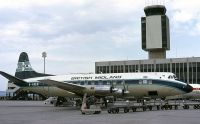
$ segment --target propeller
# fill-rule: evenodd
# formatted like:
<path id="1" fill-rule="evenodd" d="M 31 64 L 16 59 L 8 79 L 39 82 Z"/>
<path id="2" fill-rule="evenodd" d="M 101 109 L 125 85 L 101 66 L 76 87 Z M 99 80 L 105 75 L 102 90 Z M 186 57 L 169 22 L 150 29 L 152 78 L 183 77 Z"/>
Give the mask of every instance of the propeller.
<path id="1" fill-rule="evenodd" d="M 112 93 L 116 92 L 116 89 L 114 84 L 112 83 L 114 82 L 111 82 L 110 93 Z"/>
<path id="2" fill-rule="evenodd" d="M 129 93 L 128 89 L 128 85 L 125 85 L 125 84 L 124 80 L 123 83 L 122 96 L 123 96 L 128 93 Z"/>

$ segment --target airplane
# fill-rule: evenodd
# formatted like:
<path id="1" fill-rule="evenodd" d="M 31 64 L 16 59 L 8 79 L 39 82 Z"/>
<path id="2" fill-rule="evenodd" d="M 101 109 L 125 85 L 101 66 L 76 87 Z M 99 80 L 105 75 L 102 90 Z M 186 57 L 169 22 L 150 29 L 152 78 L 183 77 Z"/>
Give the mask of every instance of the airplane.
<path id="1" fill-rule="evenodd" d="M 49 91 L 53 97 L 59 94 L 65 96 L 83 96 L 85 92 L 88 95 L 93 95 L 99 97 L 113 96 L 120 97 L 128 97 L 141 98 L 145 97 L 160 98 L 164 98 L 168 96 L 180 95 L 191 92 L 194 89 L 190 85 L 184 82 L 178 81 L 175 74 L 167 72 L 152 72 L 122 73 L 98 74 L 72 74 L 62 75 L 54 76 L 56 75 L 43 74 L 35 72 L 31 67 L 27 53 L 22 54 L 27 57 L 21 57 L 25 59 L 23 59 L 18 63 L 18 67 L 17 72 L 21 72 L 21 75 L 25 75 L 30 74 L 25 79 L 21 79 L 15 76 L 13 76 L 5 72 L 1 71 L 0 70 L 0 74 L 15 84 L 19 85 L 25 89 L 38 93 L 43 93 Z M 36 75 L 31 75 L 34 74 Z"/>

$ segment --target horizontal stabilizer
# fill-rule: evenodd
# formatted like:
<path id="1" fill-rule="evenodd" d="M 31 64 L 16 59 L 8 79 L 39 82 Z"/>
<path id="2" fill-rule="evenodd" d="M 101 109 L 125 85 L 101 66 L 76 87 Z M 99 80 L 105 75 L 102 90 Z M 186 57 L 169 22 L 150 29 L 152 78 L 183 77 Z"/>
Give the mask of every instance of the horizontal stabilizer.
<path id="1" fill-rule="evenodd" d="M 28 86 L 28 83 L 20 79 L 5 72 L 1 71 L 0 70 L 0 74 L 6 78 L 10 81 L 17 85 L 18 86 L 22 87 L 23 86 Z"/>

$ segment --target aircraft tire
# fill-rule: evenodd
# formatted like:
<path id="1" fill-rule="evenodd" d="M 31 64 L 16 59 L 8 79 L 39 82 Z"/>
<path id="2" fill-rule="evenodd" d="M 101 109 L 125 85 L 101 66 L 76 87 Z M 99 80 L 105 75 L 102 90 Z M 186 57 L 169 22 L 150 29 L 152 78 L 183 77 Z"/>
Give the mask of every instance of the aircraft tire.
<path id="1" fill-rule="evenodd" d="M 152 106 L 149 106 L 149 110 L 152 111 Z"/>
<path id="2" fill-rule="evenodd" d="M 128 108 L 124 108 L 124 113 L 130 112 L 129 111 L 129 109 Z"/>
<path id="3" fill-rule="evenodd" d="M 119 108 L 117 108 L 116 111 L 116 113 L 119 113 Z"/>
<path id="4" fill-rule="evenodd" d="M 146 111 L 146 107 L 143 107 L 143 111 Z"/>
<path id="5" fill-rule="evenodd" d="M 136 112 L 136 108 L 132 108 L 132 111 L 135 112 Z"/>
<path id="6" fill-rule="evenodd" d="M 157 109 L 158 110 L 160 110 L 160 106 L 158 104 Z"/>
<path id="7" fill-rule="evenodd" d="M 175 104 L 175 110 L 179 109 L 178 108 L 177 104 L 176 106 Z"/>

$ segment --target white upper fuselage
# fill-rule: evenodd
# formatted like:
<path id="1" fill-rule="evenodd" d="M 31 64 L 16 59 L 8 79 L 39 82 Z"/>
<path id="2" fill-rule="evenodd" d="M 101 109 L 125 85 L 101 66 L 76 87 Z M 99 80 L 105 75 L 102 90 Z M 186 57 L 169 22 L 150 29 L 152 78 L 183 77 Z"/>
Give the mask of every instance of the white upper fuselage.
<path id="1" fill-rule="evenodd" d="M 45 79 L 49 79 L 59 81 L 91 81 L 108 80 L 121 80 L 138 79 L 159 79 L 166 80 L 175 81 L 176 78 L 174 74 L 172 73 L 157 72 L 147 73 L 141 73 L 137 72 L 139 73 L 119 73 L 101 74 L 74 74 L 62 75 L 52 76 L 40 77 L 25 79 L 25 81 L 30 82 L 37 82 L 39 80 Z M 182 83 L 184 82 L 179 82 Z"/>

